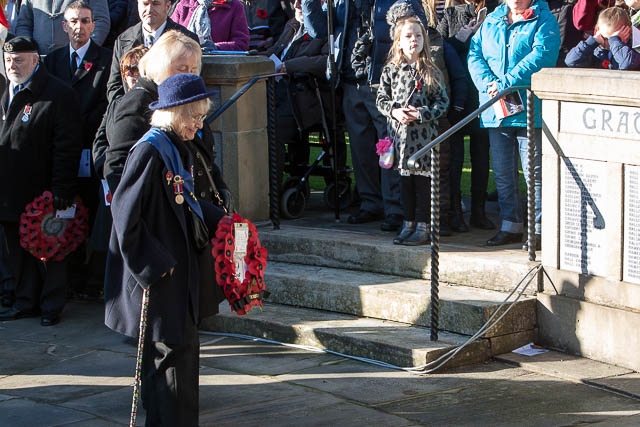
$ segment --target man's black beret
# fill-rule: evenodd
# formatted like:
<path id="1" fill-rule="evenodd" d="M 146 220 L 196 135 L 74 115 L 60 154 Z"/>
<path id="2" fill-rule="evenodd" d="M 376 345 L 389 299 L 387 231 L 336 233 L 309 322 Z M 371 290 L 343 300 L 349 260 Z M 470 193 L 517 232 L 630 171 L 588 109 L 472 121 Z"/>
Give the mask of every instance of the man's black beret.
<path id="1" fill-rule="evenodd" d="M 18 36 L 12 38 L 4 43 L 3 47 L 3 51 L 9 53 L 37 52 L 38 52 L 38 46 L 35 40 L 29 37 L 22 36 Z"/>

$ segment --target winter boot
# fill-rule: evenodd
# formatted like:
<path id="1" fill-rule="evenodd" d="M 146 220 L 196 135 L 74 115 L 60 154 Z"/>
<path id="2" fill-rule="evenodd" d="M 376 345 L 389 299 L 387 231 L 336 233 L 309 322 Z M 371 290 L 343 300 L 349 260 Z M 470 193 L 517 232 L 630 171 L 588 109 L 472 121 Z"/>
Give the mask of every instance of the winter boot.
<path id="1" fill-rule="evenodd" d="M 402 244 L 403 241 L 414 233 L 416 229 L 416 221 L 408 221 L 404 220 L 402 228 L 397 237 L 393 239 L 393 244 L 397 245 Z"/>
<path id="2" fill-rule="evenodd" d="M 416 229 L 413 234 L 412 234 L 401 242 L 400 245 L 412 246 L 416 246 L 425 245 L 430 243 L 430 230 L 428 224 L 425 222 L 416 222 Z"/>
<path id="3" fill-rule="evenodd" d="M 494 223 L 486 216 L 485 209 L 485 204 L 486 192 L 473 192 L 472 195 L 471 208 L 470 225 L 477 228 L 488 230 L 497 228 Z"/>

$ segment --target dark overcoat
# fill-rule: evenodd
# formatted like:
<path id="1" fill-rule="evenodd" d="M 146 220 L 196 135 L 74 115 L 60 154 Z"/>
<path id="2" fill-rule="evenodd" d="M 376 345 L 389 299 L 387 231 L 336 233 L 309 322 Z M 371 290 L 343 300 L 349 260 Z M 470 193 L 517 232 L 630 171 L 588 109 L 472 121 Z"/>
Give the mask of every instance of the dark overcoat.
<path id="1" fill-rule="evenodd" d="M 139 21 L 137 24 L 127 29 L 116 39 L 113 50 L 113 55 L 110 75 L 107 87 L 108 98 L 110 101 L 125 94 L 120 68 L 120 62 L 123 56 L 133 48 L 144 44 L 144 39 L 142 25 Z M 177 30 L 185 34 L 194 40 L 199 43 L 198 36 L 181 25 L 176 23 L 170 19 L 167 19 L 167 23 L 163 33 L 172 30 Z"/>
<path id="2" fill-rule="evenodd" d="M 1 102 L 2 120 L 0 131 L 0 180 L 4 188 L 0 192 L 0 221 L 17 222 L 26 205 L 45 190 L 51 190 L 53 194 L 66 198 L 72 198 L 75 194 L 81 147 L 81 132 L 77 125 L 80 115 L 77 96 L 71 88 L 49 74 L 44 66 L 40 65 L 25 88 L 15 95 L 9 107 L 8 89 L 4 91 Z"/>
<path id="3" fill-rule="evenodd" d="M 106 93 L 106 87 L 110 72 L 111 56 L 111 51 L 91 41 L 88 49 L 82 61 L 82 65 L 72 74 L 70 68 L 70 50 L 68 45 L 54 50 L 45 57 L 44 62 L 49 72 L 72 87 L 79 96 L 83 130 L 83 148 L 91 148 L 94 137 L 99 126 L 108 104 Z"/>
<path id="4" fill-rule="evenodd" d="M 147 336 L 154 341 L 170 344 L 181 344 L 187 315 L 197 324 L 200 318 L 216 313 L 220 298 L 203 297 L 203 293 L 220 295 L 218 288 L 212 275 L 213 263 L 209 247 L 200 252 L 194 246 L 187 203 L 177 204 L 174 189 L 166 180 L 168 170 L 158 152 L 151 144 L 144 142 L 135 147 L 127 160 L 121 182 L 112 199 L 113 229 L 110 242 L 105 281 L 105 322 L 108 327 L 127 336 L 137 337 L 143 289 L 150 289 Z M 218 221 L 225 213 L 206 202 L 201 202 L 210 234 L 214 234 Z M 175 143 L 184 159 L 188 159 L 184 164 L 187 171 L 192 163 L 192 157 L 185 146 Z"/>

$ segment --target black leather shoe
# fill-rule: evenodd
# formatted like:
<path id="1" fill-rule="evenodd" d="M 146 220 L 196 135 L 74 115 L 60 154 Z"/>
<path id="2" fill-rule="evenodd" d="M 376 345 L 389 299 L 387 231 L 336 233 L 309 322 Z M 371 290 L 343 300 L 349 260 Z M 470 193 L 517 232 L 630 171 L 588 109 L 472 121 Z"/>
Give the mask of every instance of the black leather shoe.
<path id="1" fill-rule="evenodd" d="M 539 234 L 535 234 L 535 240 L 536 244 L 535 245 L 535 249 L 536 251 L 540 251 L 541 249 L 541 235 Z M 522 248 L 524 251 L 528 251 L 529 249 L 528 238 L 523 245 Z"/>
<path id="2" fill-rule="evenodd" d="M 403 223 L 404 217 L 398 214 L 391 214 L 381 223 L 381 231 L 395 231 L 399 230 Z"/>
<path id="3" fill-rule="evenodd" d="M 514 233 L 503 231 L 497 232 L 497 234 L 487 241 L 487 246 L 498 246 L 512 244 L 517 243 L 521 243 L 522 239 L 522 233 Z"/>
<path id="4" fill-rule="evenodd" d="M 383 219 L 385 214 L 381 213 L 377 213 L 368 211 L 361 211 L 356 215 L 350 215 L 347 220 L 348 224 L 360 224 L 367 223 Z"/>
<path id="5" fill-rule="evenodd" d="M 41 319 L 41 323 L 40 321 L 41 326 L 52 326 L 57 324 L 61 321 L 59 316 L 43 316 Z"/>
<path id="6" fill-rule="evenodd" d="M 403 223 L 403 227 L 402 229 L 396 238 L 394 238 L 393 243 L 394 244 L 398 245 L 402 243 L 403 241 L 414 233 L 416 229 L 416 222 L 414 221 L 404 221 Z"/>
<path id="7" fill-rule="evenodd" d="M 17 320 L 23 318 L 34 317 L 38 314 L 31 313 L 33 312 L 28 312 L 22 311 L 14 307 L 13 307 L 8 310 L 4 312 L 0 313 L 0 321 L 6 321 Z"/>

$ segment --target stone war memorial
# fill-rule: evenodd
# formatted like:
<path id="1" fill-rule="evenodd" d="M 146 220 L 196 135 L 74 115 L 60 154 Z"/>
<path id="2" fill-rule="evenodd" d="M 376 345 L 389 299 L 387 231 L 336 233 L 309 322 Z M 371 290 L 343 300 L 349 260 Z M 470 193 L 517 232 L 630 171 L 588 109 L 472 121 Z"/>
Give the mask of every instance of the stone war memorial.
<path id="1" fill-rule="evenodd" d="M 640 145 L 640 73 L 624 71 L 577 69 L 545 69 L 533 76 L 532 91 L 543 100 L 543 176 L 542 263 L 546 272 L 542 280 L 543 291 L 538 293 L 537 317 L 540 343 L 582 356 L 639 370 L 640 330 Z"/>

